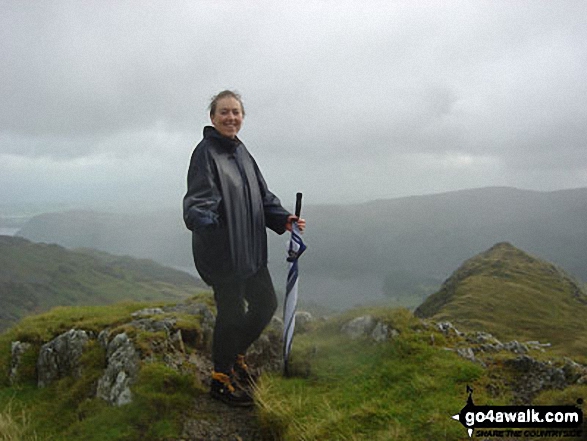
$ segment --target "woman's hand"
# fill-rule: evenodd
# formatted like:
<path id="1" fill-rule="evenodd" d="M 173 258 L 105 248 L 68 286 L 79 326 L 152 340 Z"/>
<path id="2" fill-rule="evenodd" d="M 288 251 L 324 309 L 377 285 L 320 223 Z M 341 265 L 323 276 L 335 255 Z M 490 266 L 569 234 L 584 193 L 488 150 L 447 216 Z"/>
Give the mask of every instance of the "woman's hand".
<path id="1" fill-rule="evenodd" d="M 300 232 L 303 233 L 306 225 L 306 223 L 305 219 L 292 215 L 290 215 L 287 220 L 286 225 L 285 227 L 287 231 L 291 231 L 292 229 L 292 224 L 293 222 L 297 222 Z"/>

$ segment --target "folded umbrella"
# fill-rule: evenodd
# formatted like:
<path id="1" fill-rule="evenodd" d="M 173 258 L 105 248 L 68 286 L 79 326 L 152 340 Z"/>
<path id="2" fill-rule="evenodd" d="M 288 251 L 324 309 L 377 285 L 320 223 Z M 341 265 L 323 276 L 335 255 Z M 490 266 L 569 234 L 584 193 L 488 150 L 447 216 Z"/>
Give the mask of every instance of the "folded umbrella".
<path id="1" fill-rule="evenodd" d="M 283 348 L 284 366 L 284 375 L 289 377 L 289 362 L 295 325 L 295 316 L 298 294 L 298 260 L 302 253 L 305 251 L 306 247 L 302 240 L 300 231 L 297 222 L 292 222 L 291 238 L 288 242 L 288 251 L 287 260 L 289 268 L 287 279 L 284 309 L 284 327 L 283 338 L 284 344 Z M 299 218 L 301 211 L 301 206 L 302 194 L 297 192 L 296 201 L 295 215 Z"/>

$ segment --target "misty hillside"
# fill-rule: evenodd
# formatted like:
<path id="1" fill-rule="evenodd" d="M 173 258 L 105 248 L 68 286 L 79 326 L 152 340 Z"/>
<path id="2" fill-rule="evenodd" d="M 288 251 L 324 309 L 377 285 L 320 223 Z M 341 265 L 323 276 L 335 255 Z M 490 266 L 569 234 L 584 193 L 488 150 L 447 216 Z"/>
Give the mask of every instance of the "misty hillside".
<path id="1" fill-rule="evenodd" d="M 554 351 L 567 354 L 584 355 L 587 350 L 587 296 L 580 283 L 557 266 L 532 256 L 508 243 L 499 243 L 488 250 L 464 262 L 444 283 L 439 291 L 429 297 L 415 310 L 416 315 L 440 321 L 448 321 L 471 330 L 487 331 L 502 339 L 535 340 L 552 343 Z"/>
<path id="2" fill-rule="evenodd" d="M 447 276 L 465 259 L 499 242 L 507 241 L 533 254 L 557 264 L 584 281 L 587 277 L 587 188 L 549 192 L 539 192 L 497 187 L 375 201 L 361 204 L 305 206 L 302 214 L 309 223 L 304 238 L 309 248 L 300 264 L 303 271 L 300 280 L 302 296 L 333 307 L 344 308 L 369 301 L 388 298 L 400 305 L 416 307 L 428 295 L 436 291 Z M 184 228 L 180 208 L 164 212 L 132 215 L 80 212 L 48 213 L 31 219 L 20 231 L 20 235 L 34 241 L 53 242 L 69 247 L 90 247 L 118 254 L 124 254 L 153 259 L 166 265 L 193 270 L 190 233 Z M 278 290 L 285 279 L 284 244 L 286 237 L 270 234 L 270 266 Z"/>
<path id="3" fill-rule="evenodd" d="M 202 283 L 184 272 L 164 267 L 152 261 L 111 255 L 91 250 L 69 250 L 58 245 L 36 244 L 25 239 L 16 237 L 0 236 L 0 332 L 27 315 L 47 310 L 55 306 L 82 305 L 97 305 L 130 300 L 137 301 L 178 300 L 191 296 L 203 287 Z"/>

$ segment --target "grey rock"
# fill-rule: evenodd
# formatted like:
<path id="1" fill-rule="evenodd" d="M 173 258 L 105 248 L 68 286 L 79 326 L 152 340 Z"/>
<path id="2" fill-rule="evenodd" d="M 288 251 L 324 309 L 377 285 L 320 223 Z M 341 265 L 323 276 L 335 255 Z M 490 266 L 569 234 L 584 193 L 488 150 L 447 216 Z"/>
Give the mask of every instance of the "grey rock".
<path id="1" fill-rule="evenodd" d="M 527 355 L 521 355 L 516 358 L 504 362 L 505 366 L 516 371 L 516 381 L 511 385 L 516 401 L 523 403 L 530 403 L 535 396 L 541 391 L 547 389 L 562 389 L 570 384 L 563 369 L 553 366 L 552 362 L 546 362 L 538 361 Z"/>
<path id="2" fill-rule="evenodd" d="M 164 331 L 168 336 L 175 325 L 176 321 L 177 320 L 170 318 L 159 320 L 148 318 L 142 318 L 137 320 L 132 321 L 129 325 L 141 330 L 149 332 L 159 332 Z"/>
<path id="3" fill-rule="evenodd" d="M 171 334 L 169 339 L 172 347 L 176 350 L 181 352 L 184 353 L 186 352 L 181 330 L 177 330 L 175 333 Z"/>
<path id="4" fill-rule="evenodd" d="M 389 326 L 380 322 L 378 322 L 375 327 L 371 333 L 371 338 L 376 342 L 382 342 L 388 340 L 390 335 L 390 331 Z"/>
<path id="5" fill-rule="evenodd" d="M 280 320 L 273 320 L 262 334 L 251 346 L 248 350 L 246 355 L 248 364 L 253 367 L 257 374 L 263 371 L 278 371 L 282 369 L 282 360 L 283 340 L 282 335 L 283 331 L 283 327 Z"/>
<path id="6" fill-rule="evenodd" d="M 565 358 L 565 363 L 562 368 L 566 378 L 569 383 L 577 383 L 583 378 L 587 378 L 587 366 L 582 365 L 569 358 Z"/>
<path id="7" fill-rule="evenodd" d="M 98 341 L 105 351 L 107 349 L 110 337 L 110 330 L 108 329 L 103 329 L 98 335 Z"/>
<path id="8" fill-rule="evenodd" d="M 115 336 L 107 345 L 107 366 L 103 376 L 99 379 L 96 396 L 102 399 L 113 405 L 119 406 L 132 402 L 132 396 L 130 387 L 136 380 L 140 367 L 140 357 L 133 343 L 129 338 L 126 333 L 122 333 Z"/>
<path id="9" fill-rule="evenodd" d="M 21 364 L 22 356 L 31 348 L 31 344 L 24 342 L 16 341 L 11 343 L 11 366 L 9 376 L 9 380 L 12 385 L 18 382 L 19 373 L 19 369 Z"/>
<path id="10" fill-rule="evenodd" d="M 453 334 L 459 336 L 463 336 L 464 334 L 456 329 L 451 322 L 441 322 L 437 324 L 437 328 L 444 334 L 448 336 L 448 335 Z"/>
<path id="11" fill-rule="evenodd" d="M 468 360 L 478 364 L 484 367 L 486 367 L 486 363 L 482 360 L 480 359 L 475 356 L 475 352 L 473 348 L 468 347 L 466 348 L 460 348 L 456 350 L 457 354 L 461 357 Z"/>
<path id="12" fill-rule="evenodd" d="M 512 352 L 516 354 L 524 354 L 528 352 L 528 348 L 526 345 L 515 340 L 503 344 L 503 348 L 508 351 Z"/>
<path id="13" fill-rule="evenodd" d="M 207 350 L 211 350 L 212 339 L 215 322 L 215 316 L 210 307 L 203 303 L 191 303 L 183 303 L 164 308 L 164 312 L 169 313 L 179 313 L 193 315 L 195 320 L 199 321 L 200 327 L 200 331 L 199 335 L 195 335 L 183 334 L 187 341 L 197 341 L 197 346 Z"/>
<path id="14" fill-rule="evenodd" d="M 473 349 L 477 352 L 499 352 L 503 350 L 505 346 L 501 343 L 496 344 L 486 343 L 487 344 L 482 344 L 477 348 Z"/>
<path id="15" fill-rule="evenodd" d="M 37 363 L 38 383 L 38 387 L 44 387 L 56 380 L 68 375 L 80 376 L 81 372 L 81 368 L 79 360 L 85 346 L 89 339 L 88 335 L 84 330 L 71 330 L 59 336 L 42 346 L 39 355 Z"/>
<path id="16" fill-rule="evenodd" d="M 356 339 L 371 334 L 376 326 L 376 321 L 373 316 L 369 315 L 358 317 L 350 321 L 342 326 L 341 331 L 346 334 L 352 339 Z"/>
<path id="17" fill-rule="evenodd" d="M 477 332 L 474 334 L 467 335 L 466 339 L 469 343 L 478 344 L 482 344 L 497 345 L 501 344 L 499 340 L 495 338 L 492 334 L 484 332 Z"/>
<path id="18" fill-rule="evenodd" d="M 149 317 L 155 315 L 162 314 L 164 313 L 163 309 L 159 308 L 147 308 L 140 310 L 133 313 L 130 315 L 134 318 L 140 318 Z"/>
<path id="19" fill-rule="evenodd" d="M 495 339 L 495 343 L 488 343 L 480 344 L 477 348 L 473 349 L 478 352 L 493 352 L 508 351 L 517 354 L 525 354 L 529 351 L 529 347 L 525 344 L 514 340 L 506 343 L 502 343 Z"/>
<path id="20" fill-rule="evenodd" d="M 525 342 L 525 345 L 529 347 L 529 348 L 536 349 L 544 350 L 544 348 L 548 348 L 552 346 L 552 344 L 550 343 L 541 343 L 538 341 L 529 341 Z"/>
<path id="21" fill-rule="evenodd" d="M 377 322 L 374 329 L 371 333 L 371 338 L 376 342 L 380 343 L 399 336 L 399 332 L 395 329 L 388 327 L 390 326 L 381 322 Z"/>
<path id="22" fill-rule="evenodd" d="M 296 331 L 300 332 L 304 332 L 308 330 L 308 327 L 310 323 L 314 321 L 313 316 L 308 312 L 302 311 L 300 311 L 295 313 L 295 321 Z"/>
<path id="23" fill-rule="evenodd" d="M 460 348 L 455 352 L 461 357 L 467 359 L 471 361 L 476 361 L 475 355 L 472 349 L 470 348 Z"/>
<path id="24" fill-rule="evenodd" d="M 283 333 L 284 326 L 283 321 L 280 317 L 274 316 L 273 316 L 267 328 L 276 332 Z"/>

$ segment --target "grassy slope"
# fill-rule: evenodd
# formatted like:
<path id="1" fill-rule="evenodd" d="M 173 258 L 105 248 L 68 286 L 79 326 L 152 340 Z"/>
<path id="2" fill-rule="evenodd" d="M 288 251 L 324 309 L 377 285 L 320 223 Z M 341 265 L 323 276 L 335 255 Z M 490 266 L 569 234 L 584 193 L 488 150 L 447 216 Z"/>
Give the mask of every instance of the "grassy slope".
<path id="1" fill-rule="evenodd" d="M 129 300 L 141 301 L 158 300 L 180 300 L 190 296 L 201 287 L 195 279 L 185 273 L 166 268 L 151 261 L 114 256 L 87 250 L 71 251 L 57 245 L 37 244 L 18 238 L 0 236 L 0 331 L 30 313 L 45 311 L 57 305 L 96 305 Z"/>
<path id="2" fill-rule="evenodd" d="M 444 347 L 453 345 L 454 341 L 440 333 L 433 327 L 417 319 L 407 310 L 375 309 L 368 311 L 353 311 L 326 321 L 314 323 L 312 329 L 296 336 L 291 369 L 302 376 L 285 379 L 279 373 L 264 375 L 257 396 L 259 423 L 269 439 L 296 440 L 391 440 L 414 441 L 442 440 L 461 441 L 469 439 L 463 427 L 451 418 L 465 405 L 467 384 L 474 387 L 476 404 L 507 404 L 510 399 L 499 364 L 487 369 L 459 357 Z M 65 378 L 40 391 L 35 385 L 35 359 L 29 356 L 25 361 L 19 386 L 10 386 L 5 377 L 0 377 L 0 423 L 10 424 L 21 440 L 41 439 L 52 441 L 128 441 L 171 440 L 180 438 L 183 418 L 193 410 L 193 397 L 205 393 L 205 388 L 195 382 L 194 375 L 174 371 L 159 361 L 144 363 L 138 382 L 133 386 L 134 402 L 121 408 L 111 407 L 92 396 L 93 387 L 104 366 L 104 350 L 97 344 L 93 344 L 84 354 L 83 376 L 79 379 Z M 0 370 L 7 373 L 10 356 L 10 342 L 16 340 L 28 341 L 37 347 L 57 334 L 73 327 L 96 331 L 106 326 L 122 329 L 133 311 L 153 304 L 126 304 L 108 306 L 57 308 L 48 313 L 24 319 L 20 324 L 0 336 Z M 351 340 L 340 333 L 341 324 L 367 312 L 400 331 L 400 336 L 383 343 L 375 343 L 368 339 Z M 578 397 L 587 396 L 587 384 L 562 391 L 551 391 L 536 400 L 544 404 L 570 404 Z"/>
<path id="3" fill-rule="evenodd" d="M 466 404 L 466 385 L 473 386 L 475 403 L 486 405 L 512 404 L 511 393 L 507 384 L 517 380 L 501 369 L 501 360 L 515 356 L 510 353 L 502 354 L 485 369 L 444 349 L 456 343 L 415 318 L 408 311 L 377 309 L 369 312 L 400 331 L 400 337 L 384 343 L 375 343 L 367 339 L 352 341 L 340 334 L 340 327 L 351 315 L 320 324 L 308 334 L 297 336 L 294 345 L 294 369 L 301 373 L 303 377 L 287 379 L 278 374 L 266 375 L 263 379 L 258 398 L 261 422 L 279 440 L 387 440 L 420 441 L 439 440 L 462 441 L 469 439 L 463 426 L 450 418 Z M 587 396 L 587 385 L 570 387 L 562 391 L 548 391 L 536 397 L 536 404 L 573 404 L 577 398 Z M 545 354 L 529 354 L 539 357 Z"/>
<path id="4" fill-rule="evenodd" d="M 504 340 L 538 340 L 552 343 L 554 352 L 583 357 L 587 352 L 587 297 L 581 290 L 577 282 L 553 265 L 535 258 L 508 244 L 498 244 L 489 250 L 465 262 L 445 283 L 440 291 L 430 296 L 416 312 L 421 316 L 430 317 L 438 321 L 450 321 L 464 328 L 489 332 Z"/>
<path id="5" fill-rule="evenodd" d="M 460 359 L 451 352 L 430 345 L 430 334 L 417 334 L 418 323 L 406 310 L 380 310 L 375 313 L 401 331 L 401 336 L 392 342 L 377 344 L 363 340 L 351 341 L 339 332 L 342 320 L 336 320 L 321 326 L 308 334 L 296 337 L 293 356 L 294 368 L 303 371 L 311 370 L 308 378 L 285 379 L 279 375 L 265 376 L 259 396 L 262 424 L 273 429 L 277 438 L 282 437 L 287 440 L 319 440 L 323 439 L 358 440 L 454 440 L 465 439 L 463 427 L 449 418 L 463 407 L 466 387 L 482 377 L 482 369 L 478 366 Z"/>

